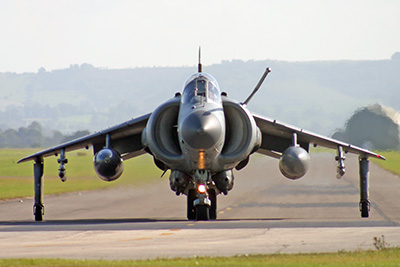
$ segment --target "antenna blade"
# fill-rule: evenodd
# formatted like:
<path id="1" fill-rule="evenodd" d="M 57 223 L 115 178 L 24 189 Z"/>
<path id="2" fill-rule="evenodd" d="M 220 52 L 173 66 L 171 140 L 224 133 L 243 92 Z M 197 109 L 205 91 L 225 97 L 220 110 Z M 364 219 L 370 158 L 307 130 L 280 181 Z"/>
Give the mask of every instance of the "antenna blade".
<path id="1" fill-rule="evenodd" d="M 199 51 L 198 66 L 198 72 L 202 72 L 201 56 L 201 46 L 199 46 Z"/>
<path id="2" fill-rule="evenodd" d="M 269 73 L 270 71 L 271 73 L 271 68 L 266 68 L 266 69 L 263 75 L 253 91 L 250 95 L 243 103 L 245 105 L 247 105 L 252 98 L 259 89 L 262 84 Z"/>

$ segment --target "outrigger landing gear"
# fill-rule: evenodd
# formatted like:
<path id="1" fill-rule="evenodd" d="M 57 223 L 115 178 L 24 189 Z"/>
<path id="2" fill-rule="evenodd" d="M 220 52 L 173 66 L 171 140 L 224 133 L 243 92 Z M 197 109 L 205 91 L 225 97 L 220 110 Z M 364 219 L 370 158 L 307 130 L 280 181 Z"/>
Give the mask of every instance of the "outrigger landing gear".
<path id="1" fill-rule="evenodd" d="M 43 158 L 38 158 L 35 160 L 34 169 L 34 191 L 35 193 L 33 210 L 35 221 L 42 221 L 43 219 L 44 212 L 43 195 L 43 173 L 44 167 Z"/>
<path id="2" fill-rule="evenodd" d="M 363 218 L 368 218 L 369 216 L 370 207 L 369 194 L 369 162 L 368 157 L 364 156 L 360 156 L 359 161 L 360 186 L 360 201 L 359 205 L 362 219 Z"/>

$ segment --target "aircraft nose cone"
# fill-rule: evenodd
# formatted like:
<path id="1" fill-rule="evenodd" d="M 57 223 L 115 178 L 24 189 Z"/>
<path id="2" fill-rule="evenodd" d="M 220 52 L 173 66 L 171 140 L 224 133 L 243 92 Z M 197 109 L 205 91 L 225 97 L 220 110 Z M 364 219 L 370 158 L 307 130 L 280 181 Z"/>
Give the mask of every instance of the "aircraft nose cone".
<path id="1" fill-rule="evenodd" d="M 184 120 L 181 131 L 184 142 L 193 148 L 198 149 L 207 149 L 215 145 L 220 138 L 222 133 L 222 130 L 220 122 L 216 116 L 209 112 L 196 112 L 191 114 Z"/>

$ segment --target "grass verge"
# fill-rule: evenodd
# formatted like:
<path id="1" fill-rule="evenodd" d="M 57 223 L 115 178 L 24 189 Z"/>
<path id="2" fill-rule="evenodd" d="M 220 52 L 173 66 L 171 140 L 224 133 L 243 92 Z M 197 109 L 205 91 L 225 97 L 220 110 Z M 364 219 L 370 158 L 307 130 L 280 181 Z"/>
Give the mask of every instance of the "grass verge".
<path id="1" fill-rule="evenodd" d="M 139 261 L 116 261 L 94 260 L 74 260 L 52 259 L 0 259 L 0 266 L 98 266 L 153 266 L 157 267 L 166 266 L 172 266 L 176 267 L 185 266 L 208 266 L 212 267 L 227 266 L 247 266 L 251 267 L 256 266 L 398 266 L 400 263 L 400 248 L 391 248 L 378 251 L 344 252 L 332 253 L 298 254 L 284 254 L 262 255 L 237 256 L 231 257 L 204 257 L 168 259 L 162 259 Z"/>
<path id="2" fill-rule="evenodd" d="M 118 186 L 135 185 L 154 181 L 161 176 L 161 171 L 158 170 L 153 163 L 151 156 L 144 155 L 124 162 L 124 173 L 119 179 L 113 182 L 105 182 L 98 178 L 93 167 L 93 156 L 90 150 L 79 150 L 66 154 L 69 161 L 67 165 L 67 182 L 62 183 L 58 177 L 58 171 L 59 165 L 56 157 L 49 157 L 45 159 L 45 163 L 44 178 L 45 182 L 44 189 L 44 194 L 57 194 L 114 187 Z M 33 162 L 17 164 L 18 160 L 37 151 L 37 149 L 0 149 L 0 199 L 20 198 L 33 196 L 34 192 L 33 185 Z"/>
<path id="3" fill-rule="evenodd" d="M 386 159 L 385 161 L 376 159 L 373 159 L 373 162 L 379 166 L 395 174 L 400 176 L 400 151 L 398 150 L 396 151 L 379 151 L 376 153 L 384 155 Z"/>

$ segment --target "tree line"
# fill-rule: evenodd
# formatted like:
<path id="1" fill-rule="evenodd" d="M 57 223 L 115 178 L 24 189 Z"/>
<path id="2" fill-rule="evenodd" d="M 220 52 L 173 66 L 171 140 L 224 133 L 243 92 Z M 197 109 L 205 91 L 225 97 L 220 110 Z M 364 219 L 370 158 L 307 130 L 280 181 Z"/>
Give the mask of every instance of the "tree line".
<path id="1" fill-rule="evenodd" d="M 80 130 L 68 135 L 63 135 L 60 131 L 54 130 L 50 136 L 45 136 L 42 125 L 38 122 L 34 121 L 29 126 L 25 127 L 21 127 L 17 129 L 10 129 L 4 130 L 0 129 L 0 148 L 33 148 L 48 147 L 52 146 L 72 140 L 86 135 L 90 134 L 90 131 L 86 130 Z"/>

